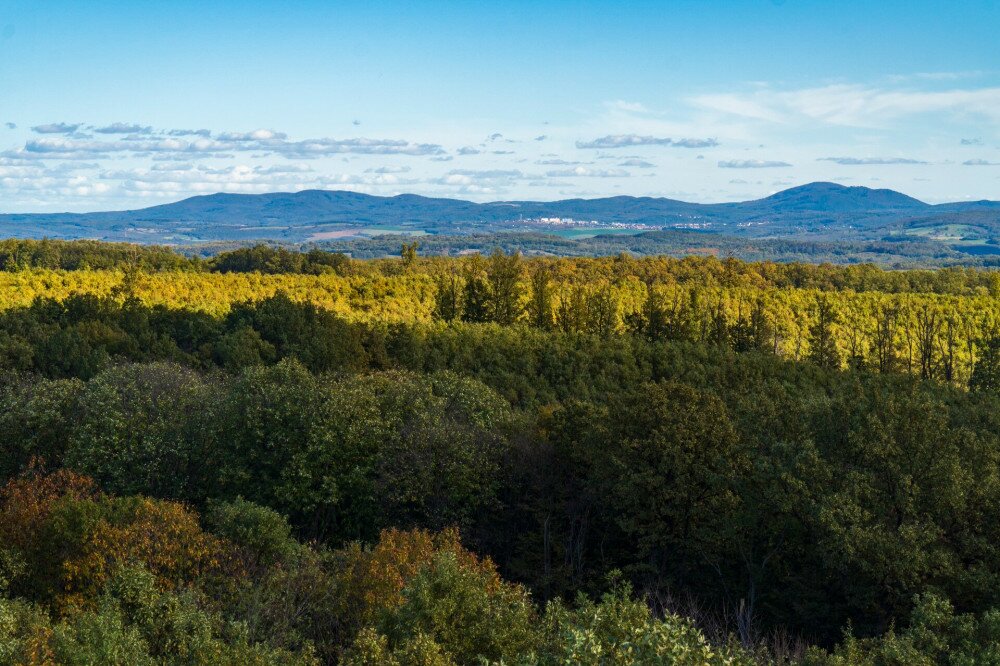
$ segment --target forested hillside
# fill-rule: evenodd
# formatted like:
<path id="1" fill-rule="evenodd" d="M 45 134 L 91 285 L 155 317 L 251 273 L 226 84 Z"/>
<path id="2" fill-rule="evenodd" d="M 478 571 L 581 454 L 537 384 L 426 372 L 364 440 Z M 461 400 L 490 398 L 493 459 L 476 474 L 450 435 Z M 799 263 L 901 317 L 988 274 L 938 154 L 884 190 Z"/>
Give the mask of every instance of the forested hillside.
<path id="1" fill-rule="evenodd" d="M 987 664 L 1000 662 L 1000 286 L 995 273 L 973 270 L 907 271 L 692 258 L 525 259 L 516 254 L 429 259 L 407 244 L 397 259 L 363 261 L 317 251 L 301 254 L 258 246 L 202 260 L 128 245 L 9 241 L 0 249 L 0 663 L 400 664 Z"/>

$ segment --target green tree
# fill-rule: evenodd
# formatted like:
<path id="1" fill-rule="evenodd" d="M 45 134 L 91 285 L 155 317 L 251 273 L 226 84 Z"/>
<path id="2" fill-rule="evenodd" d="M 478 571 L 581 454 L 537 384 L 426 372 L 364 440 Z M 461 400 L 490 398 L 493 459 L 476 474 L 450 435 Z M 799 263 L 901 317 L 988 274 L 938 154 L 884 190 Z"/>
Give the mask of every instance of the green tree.
<path id="1" fill-rule="evenodd" d="M 598 603 L 580 594 L 573 609 L 556 600 L 547 606 L 543 620 L 543 644 L 536 656 L 525 662 L 539 666 L 554 666 L 564 664 L 580 664 L 584 666 L 630 666 L 636 664 L 670 664 L 678 666 L 752 666 L 757 661 L 737 648 L 713 646 L 690 620 L 670 613 L 661 618 L 654 617 L 646 603 L 633 598 L 631 588 L 624 584 L 604 594 Z"/>
<path id="2" fill-rule="evenodd" d="M 598 473 L 605 476 L 619 525 L 637 546 L 635 561 L 642 562 L 642 579 L 670 585 L 698 580 L 706 563 L 727 547 L 724 526 L 734 519 L 741 500 L 736 492 L 740 479 L 748 473 L 749 460 L 722 402 L 711 394 L 674 382 L 660 382 L 622 396 L 614 405 L 602 447 L 607 462 L 597 464 Z"/>
<path id="3" fill-rule="evenodd" d="M 462 316 L 463 321 L 478 323 L 490 321 L 494 311 L 491 302 L 490 284 L 487 280 L 482 258 L 477 254 L 468 261 L 465 267 L 465 277 L 462 300 L 463 305 Z"/>
<path id="4" fill-rule="evenodd" d="M 831 299 L 825 296 L 821 296 L 816 298 L 816 318 L 809 328 L 809 343 L 808 360 L 819 367 L 827 369 L 839 369 L 841 365 L 841 357 L 837 345 L 834 327 L 838 321 L 838 316 Z"/>
<path id="5" fill-rule="evenodd" d="M 0 384 L 0 441 L 6 442 L 5 455 L 0 458 L 0 480 L 6 480 L 27 469 L 32 460 L 55 468 L 62 464 L 67 445 L 79 424 L 81 417 L 80 397 L 86 385 L 78 379 L 60 380 L 45 380 L 40 377 Z"/>
<path id="6" fill-rule="evenodd" d="M 503 325 L 510 325 L 519 319 L 523 311 L 521 279 L 523 273 L 522 258 L 519 252 L 507 255 L 498 249 L 491 254 L 487 268 L 487 276 L 490 288 L 490 320 Z"/>
<path id="7" fill-rule="evenodd" d="M 401 247 L 401 253 L 400 253 L 403 264 L 406 269 L 412 268 L 417 258 L 417 251 L 420 245 L 418 240 L 410 243 L 403 243 Z"/>
<path id="8" fill-rule="evenodd" d="M 103 372 L 89 382 L 80 397 L 81 420 L 69 439 L 65 462 L 69 467 L 94 477 L 108 490 L 121 494 L 143 493 L 161 497 L 195 500 L 204 498 L 214 471 L 209 465 L 216 442 L 212 436 L 219 405 L 217 388 L 193 371 L 165 363 L 120 366 Z"/>
<path id="9" fill-rule="evenodd" d="M 434 316 L 444 321 L 450 322 L 460 318 L 462 314 L 462 287 L 456 271 L 452 270 L 435 276 L 435 299 Z"/>
<path id="10" fill-rule="evenodd" d="M 403 591 L 403 604 L 386 614 L 379 627 L 391 646 L 403 646 L 423 636 L 431 639 L 445 656 L 459 664 L 468 664 L 483 660 L 512 662 L 532 651 L 537 642 L 535 609 L 526 590 L 519 586 L 499 580 L 495 573 L 462 566 L 452 552 L 442 552 L 436 556 L 430 565 L 421 570 Z"/>
<path id="11" fill-rule="evenodd" d="M 885 635 L 875 638 L 859 639 L 850 634 L 829 654 L 818 648 L 812 648 L 802 661 L 803 666 L 956 666 L 968 664 L 1000 664 L 1000 610 L 993 609 L 979 616 L 955 613 L 953 605 L 946 599 L 934 593 L 928 593 L 914 598 L 915 609 L 908 627 L 902 630 L 890 629 Z"/>
<path id="12" fill-rule="evenodd" d="M 553 301 L 553 295 L 551 275 L 547 267 L 538 267 L 532 272 L 531 279 L 532 289 L 530 302 L 528 308 L 530 321 L 533 326 L 545 330 L 553 330 L 555 323 Z"/>
<path id="13" fill-rule="evenodd" d="M 977 341 L 977 357 L 969 381 L 969 387 L 972 392 L 1000 393 L 1000 332 L 993 332 Z"/>
<path id="14" fill-rule="evenodd" d="M 587 296 L 587 330 L 603 337 L 609 336 L 617 332 L 620 320 L 620 300 L 609 285 L 603 283 Z"/>

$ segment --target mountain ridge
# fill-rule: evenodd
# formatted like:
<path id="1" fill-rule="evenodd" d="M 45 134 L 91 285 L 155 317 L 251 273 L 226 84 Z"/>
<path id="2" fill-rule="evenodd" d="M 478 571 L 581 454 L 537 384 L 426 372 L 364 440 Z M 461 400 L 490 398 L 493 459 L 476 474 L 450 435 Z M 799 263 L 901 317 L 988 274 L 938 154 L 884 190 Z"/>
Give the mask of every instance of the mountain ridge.
<path id="1" fill-rule="evenodd" d="M 372 195 L 346 190 L 308 190 L 254 194 L 219 192 L 140 209 L 85 213 L 25 213 L 0 215 L 0 236 L 70 238 L 187 243 L 191 242 L 265 240 L 301 242 L 331 235 L 374 234 L 386 231 L 404 233 L 459 233 L 528 230 L 533 231 L 558 230 L 567 224 L 551 222 L 552 218 L 577 220 L 592 226 L 635 230 L 692 229 L 751 236 L 797 237 L 820 234 L 854 236 L 933 216 L 944 224 L 961 224 L 960 219 L 970 212 L 1000 224 L 1000 201 L 958 202 L 932 205 L 894 190 L 816 182 L 783 190 L 762 198 L 749 201 L 701 204 L 662 197 L 621 196 L 551 201 L 506 200 L 481 203 L 464 200 L 407 193 L 391 196 Z"/>

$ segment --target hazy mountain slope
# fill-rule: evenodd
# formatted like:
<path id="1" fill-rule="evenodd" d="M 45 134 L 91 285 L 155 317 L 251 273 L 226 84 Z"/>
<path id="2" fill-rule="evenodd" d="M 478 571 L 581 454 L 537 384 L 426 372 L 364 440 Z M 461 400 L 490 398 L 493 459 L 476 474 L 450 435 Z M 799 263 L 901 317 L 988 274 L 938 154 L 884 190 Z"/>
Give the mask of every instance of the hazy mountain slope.
<path id="1" fill-rule="evenodd" d="M 841 186 L 833 183 L 813 183 L 780 192 L 762 199 L 738 203 L 698 204 L 663 198 L 621 196 L 595 199 L 572 199 L 552 202 L 504 201 L 483 204 L 454 199 L 425 197 L 411 194 L 383 197 L 345 191 L 308 190 L 294 193 L 242 194 L 218 193 L 138 210 L 81 214 L 26 214 L 0 215 L 0 236 L 104 239 L 183 243 L 213 241 L 276 240 L 295 243 L 329 234 L 377 233 L 382 229 L 434 233 L 485 233 L 522 230 L 546 231 L 537 219 L 555 217 L 647 228 L 693 228 L 752 237 L 798 237 L 831 240 L 867 238 L 920 225 L 920 220 L 936 218 L 938 224 L 962 224 L 963 215 L 972 214 L 983 235 L 992 237 L 995 228 L 1000 230 L 1000 202 L 984 201 L 933 206 L 893 190 Z"/>
<path id="2" fill-rule="evenodd" d="M 817 182 L 784 190 L 763 199 L 735 204 L 734 207 L 742 210 L 767 211 L 778 213 L 786 213 L 796 211 L 811 211 L 829 213 L 868 212 L 887 211 L 911 211 L 931 208 L 930 205 L 901 193 L 887 189 L 874 189 L 858 186 L 850 187 L 828 182 Z"/>

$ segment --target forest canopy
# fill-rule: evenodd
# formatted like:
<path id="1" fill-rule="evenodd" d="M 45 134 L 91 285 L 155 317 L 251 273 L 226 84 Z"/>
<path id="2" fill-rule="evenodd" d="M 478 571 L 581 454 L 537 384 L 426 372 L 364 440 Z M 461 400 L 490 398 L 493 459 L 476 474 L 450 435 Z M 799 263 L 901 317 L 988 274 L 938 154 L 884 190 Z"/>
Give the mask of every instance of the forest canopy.
<path id="1" fill-rule="evenodd" d="M 1000 343 L 997 275 L 977 270 L 906 271 L 688 258 L 528 259 L 514 253 L 428 259 L 412 244 L 395 259 L 365 261 L 328 253 L 252 248 L 205 259 L 180 257 L 165 248 L 4 240 L 0 258 L 0 663 L 467 664 L 940 664 L 997 663 L 1000 652 Z"/>

